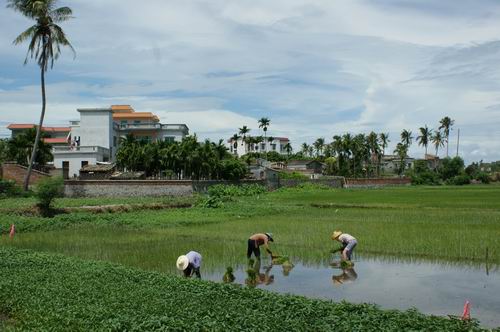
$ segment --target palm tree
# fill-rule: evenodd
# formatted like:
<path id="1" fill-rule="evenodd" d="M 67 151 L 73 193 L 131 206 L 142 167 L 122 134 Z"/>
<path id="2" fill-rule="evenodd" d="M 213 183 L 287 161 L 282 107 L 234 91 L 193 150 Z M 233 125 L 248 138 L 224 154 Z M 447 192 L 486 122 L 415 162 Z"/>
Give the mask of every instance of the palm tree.
<path id="1" fill-rule="evenodd" d="M 75 54 L 74 50 L 61 27 L 57 23 L 63 22 L 69 20 L 72 16 L 72 10 L 68 7 L 62 7 L 56 8 L 56 4 L 57 0 L 7 0 L 7 7 L 19 12 L 24 16 L 37 22 L 23 32 L 12 42 L 17 45 L 26 41 L 29 41 L 28 49 L 24 64 L 28 63 L 28 57 L 34 58 L 40 67 L 41 75 L 42 109 L 27 173 L 24 180 L 24 190 L 28 190 L 29 181 L 36 156 L 40 139 L 40 135 L 44 119 L 46 107 L 45 74 L 49 67 L 53 68 L 54 61 L 60 56 L 61 46 L 68 46 Z"/>
<path id="2" fill-rule="evenodd" d="M 382 155 L 385 155 L 385 148 L 387 148 L 389 141 L 389 134 L 387 133 L 380 133 L 379 135 L 380 145 L 382 149 Z"/>
<path id="3" fill-rule="evenodd" d="M 292 154 L 293 149 L 290 143 L 291 142 L 287 142 L 287 143 L 284 147 L 284 148 L 287 153 L 287 158 L 289 159 L 290 157 L 291 152 Z"/>
<path id="4" fill-rule="evenodd" d="M 309 150 L 309 146 L 308 144 L 304 142 L 305 143 L 302 143 L 301 147 L 301 151 L 304 157 L 305 156 L 307 155 Z"/>
<path id="5" fill-rule="evenodd" d="M 405 160 L 407 156 L 408 149 L 408 145 L 405 144 L 405 142 L 401 142 L 403 143 L 398 143 L 394 152 L 399 158 L 400 165 L 399 166 L 398 172 L 400 176 L 402 175 L 404 171 L 406 166 L 406 162 Z"/>
<path id="6" fill-rule="evenodd" d="M 408 130 L 404 129 L 401 134 L 401 142 L 409 148 L 411 146 L 413 139 L 412 132 Z"/>
<path id="7" fill-rule="evenodd" d="M 243 136 L 241 136 L 242 138 L 242 147 L 245 144 L 246 140 L 246 134 L 251 131 L 250 130 L 247 126 L 243 126 L 242 128 L 239 128 L 239 134 Z M 246 149 L 245 150 L 246 152 Z"/>
<path id="8" fill-rule="evenodd" d="M 435 131 L 434 135 L 431 136 L 431 140 L 436 150 L 436 156 L 438 155 L 438 151 L 439 147 L 443 147 L 444 145 L 444 138 L 442 133 L 439 129 L 438 131 Z"/>
<path id="9" fill-rule="evenodd" d="M 452 125 L 453 127 L 454 121 L 450 117 L 446 116 L 444 118 L 440 120 L 440 124 L 441 124 L 439 128 L 440 130 L 443 129 L 444 131 L 444 137 L 446 140 L 446 146 L 447 147 L 446 154 L 447 158 L 448 156 L 449 139 L 449 135 Z"/>
<path id="10" fill-rule="evenodd" d="M 427 156 L 427 149 L 429 142 L 431 138 L 432 133 L 432 129 L 429 129 L 426 124 L 424 127 L 420 127 L 419 130 L 420 130 L 420 134 L 417 138 L 416 141 L 417 139 L 418 144 L 425 147 L 425 153 Z"/>
<path id="11" fill-rule="evenodd" d="M 323 138 L 318 138 L 313 144 L 314 147 L 316 151 L 316 156 L 318 157 L 322 154 L 325 142 L 325 139 Z"/>
<path id="12" fill-rule="evenodd" d="M 270 124 L 270 119 L 266 117 L 262 117 L 259 121 L 258 119 L 259 124 L 259 128 L 262 128 L 264 132 L 264 142 L 266 142 L 268 141 L 266 140 L 267 134 L 267 130 Z M 264 153 L 265 152 L 267 152 L 267 142 L 265 145 Z"/>
<path id="13" fill-rule="evenodd" d="M 379 168 L 381 156 L 381 153 L 379 141 L 379 137 L 376 133 L 372 131 L 367 137 L 367 144 L 371 155 L 370 162 L 373 163 L 373 157 L 375 157 L 377 162 L 377 174 L 379 174 Z"/>

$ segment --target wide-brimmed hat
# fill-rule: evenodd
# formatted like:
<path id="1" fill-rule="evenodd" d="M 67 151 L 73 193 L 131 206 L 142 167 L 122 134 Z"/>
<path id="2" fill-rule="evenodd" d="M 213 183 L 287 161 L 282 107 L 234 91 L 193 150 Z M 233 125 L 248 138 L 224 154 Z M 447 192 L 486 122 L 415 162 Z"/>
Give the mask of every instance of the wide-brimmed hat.
<path id="1" fill-rule="evenodd" d="M 273 238 L 273 234 L 271 233 L 266 233 L 264 234 L 268 237 L 269 241 L 274 242 Z"/>
<path id="2" fill-rule="evenodd" d="M 180 256 L 179 256 L 176 263 L 177 269 L 182 271 L 186 269 L 187 268 L 189 264 L 189 260 L 187 256 L 186 255 L 182 255 Z"/>
<path id="3" fill-rule="evenodd" d="M 331 237 L 333 239 L 331 240 L 336 240 L 342 233 L 341 231 L 334 231 Z"/>

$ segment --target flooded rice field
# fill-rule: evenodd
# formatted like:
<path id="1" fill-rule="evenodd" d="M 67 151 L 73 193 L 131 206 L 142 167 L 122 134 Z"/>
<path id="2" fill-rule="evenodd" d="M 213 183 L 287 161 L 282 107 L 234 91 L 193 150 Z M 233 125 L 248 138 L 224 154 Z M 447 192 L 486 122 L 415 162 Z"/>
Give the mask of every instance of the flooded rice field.
<path id="1" fill-rule="evenodd" d="M 470 267 L 454 264 L 450 265 L 437 263 L 392 261 L 385 259 L 358 259 L 352 269 L 342 269 L 328 265 L 305 265 L 296 260 L 291 270 L 278 265 L 271 266 L 264 263 L 269 262 L 263 259 L 256 287 L 272 291 L 301 295 L 309 297 L 339 301 L 344 300 L 357 303 L 369 302 L 377 304 L 384 308 L 405 310 L 414 307 L 423 313 L 443 316 L 450 315 L 461 315 L 464 303 L 467 299 L 471 304 L 471 316 L 480 320 L 481 324 L 488 327 L 500 327 L 500 272 L 496 269 L 486 271 L 485 267 Z M 204 273 L 203 278 L 220 282 L 225 269 L 222 265 L 219 271 Z M 247 275 L 243 267 L 235 271 L 236 282 L 244 285 Z"/>
<path id="2" fill-rule="evenodd" d="M 471 316 L 478 319 L 484 327 L 500 327 L 500 271 L 498 266 L 488 266 L 484 264 L 463 262 L 425 261 L 412 258 L 366 256 L 358 255 L 354 257 L 355 267 L 344 270 L 330 263 L 338 262 L 339 256 L 330 254 L 322 243 L 314 247 L 280 246 L 280 252 L 289 255 L 293 268 L 270 264 L 269 257 L 263 257 L 256 277 L 256 287 L 275 292 L 295 294 L 314 298 L 361 303 L 374 303 L 386 309 L 402 309 L 416 308 L 423 313 L 444 316 L 451 315 L 460 316 L 466 299 L 471 302 Z M 202 236 L 178 234 L 176 230 L 164 230 L 152 232 L 121 229 L 71 229 L 49 232 L 19 234 L 12 241 L 5 237 L 0 238 L 0 244 L 41 251 L 52 252 L 89 259 L 105 260 L 137 268 L 181 275 L 175 268 L 175 262 L 178 256 L 192 250 L 199 251 L 203 257 L 201 273 L 203 279 L 221 282 L 227 266 L 234 268 L 235 282 L 244 285 L 247 274 L 246 243 L 238 239 L 230 240 Z"/>

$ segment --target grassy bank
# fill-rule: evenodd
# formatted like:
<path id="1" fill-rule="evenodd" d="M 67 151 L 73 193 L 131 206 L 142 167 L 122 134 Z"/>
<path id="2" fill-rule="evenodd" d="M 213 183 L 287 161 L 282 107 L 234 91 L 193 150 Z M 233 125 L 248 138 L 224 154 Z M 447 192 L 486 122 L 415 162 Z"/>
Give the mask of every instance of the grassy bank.
<path id="1" fill-rule="evenodd" d="M 404 312 L 381 310 L 372 305 L 357 305 L 314 300 L 296 296 L 289 296 L 235 286 L 185 279 L 158 273 L 132 269 L 103 262 L 92 262 L 61 256 L 14 249 L 0 248 L 0 328 L 7 330 L 53 331 L 150 330 L 193 330 L 247 331 L 251 330 L 294 331 L 372 331 L 376 330 L 393 331 L 480 331 L 476 322 L 469 323 L 440 317 L 426 316 L 413 310 Z"/>

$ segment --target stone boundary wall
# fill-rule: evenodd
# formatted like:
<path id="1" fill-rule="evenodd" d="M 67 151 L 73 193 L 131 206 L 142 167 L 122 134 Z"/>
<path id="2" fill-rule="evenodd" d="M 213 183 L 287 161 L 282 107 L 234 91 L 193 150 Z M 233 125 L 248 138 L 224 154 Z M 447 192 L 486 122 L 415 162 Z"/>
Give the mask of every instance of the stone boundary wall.
<path id="1" fill-rule="evenodd" d="M 192 181 L 186 180 L 177 180 L 173 181 L 167 180 L 66 180 L 64 184 L 64 197 L 133 197 L 156 196 L 178 196 L 191 195 L 193 191 Z"/>
<path id="2" fill-rule="evenodd" d="M 344 184 L 345 179 L 342 177 L 337 177 L 339 178 L 321 179 L 323 178 L 315 179 L 302 180 L 298 179 L 279 179 L 279 184 L 278 182 L 277 188 L 282 187 L 293 187 L 306 183 L 322 185 L 334 188 L 342 188 Z"/>
<path id="3" fill-rule="evenodd" d="M 23 186 L 25 177 L 27 172 L 27 167 L 14 163 L 10 162 L 6 162 L 0 165 L 0 177 L 6 180 L 14 180 L 18 186 Z M 29 185 L 31 186 L 36 183 L 43 178 L 50 177 L 51 175 L 47 173 L 41 172 L 37 170 L 33 169 L 31 174 L 30 179 Z"/>
<path id="4" fill-rule="evenodd" d="M 205 193 L 210 186 L 218 184 L 232 184 L 236 185 L 247 184 L 255 184 L 266 185 L 265 181 L 261 180 L 224 181 L 202 181 L 180 180 L 66 180 L 64 187 L 64 197 L 122 197 L 167 196 L 177 196 L 190 195 L 196 192 Z"/>
<path id="5" fill-rule="evenodd" d="M 394 186 L 398 186 L 411 185 L 411 179 L 407 178 L 365 178 L 353 179 L 347 178 L 345 181 L 345 188 L 368 188 L 373 187 Z"/>

